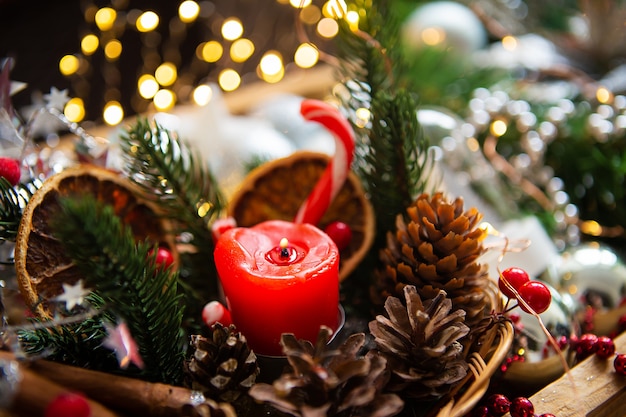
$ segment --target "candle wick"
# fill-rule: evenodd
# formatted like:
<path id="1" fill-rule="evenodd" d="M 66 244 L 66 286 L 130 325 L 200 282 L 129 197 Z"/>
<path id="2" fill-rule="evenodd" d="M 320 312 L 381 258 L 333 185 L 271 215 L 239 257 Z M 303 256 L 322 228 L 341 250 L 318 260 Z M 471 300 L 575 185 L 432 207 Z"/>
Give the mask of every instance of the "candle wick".
<path id="1" fill-rule="evenodd" d="M 288 248 L 289 243 L 287 238 L 282 238 L 279 245 L 280 247 L 280 256 L 284 258 L 288 258 L 290 255 Z"/>

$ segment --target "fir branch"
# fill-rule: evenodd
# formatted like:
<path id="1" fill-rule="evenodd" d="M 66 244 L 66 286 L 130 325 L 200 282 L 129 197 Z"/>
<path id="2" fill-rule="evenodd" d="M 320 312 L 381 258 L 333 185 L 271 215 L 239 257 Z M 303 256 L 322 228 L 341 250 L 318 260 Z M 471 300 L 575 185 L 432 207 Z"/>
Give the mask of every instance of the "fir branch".
<path id="1" fill-rule="evenodd" d="M 222 211 L 225 203 L 216 181 L 210 171 L 199 162 L 196 155 L 171 132 L 163 128 L 157 123 L 152 124 L 146 119 L 140 118 L 121 135 L 121 146 L 126 155 L 126 168 L 131 179 L 145 189 L 149 195 L 155 196 L 165 216 L 180 223 L 181 230 L 193 234 L 193 244 L 200 250 L 212 253 L 212 238 L 210 228 L 212 222 Z"/>
<path id="2" fill-rule="evenodd" d="M 23 209 L 26 205 L 38 187 L 37 183 L 33 182 L 25 184 L 19 184 L 14 187 L 4 177 L 0 177 L 0 239 L 8 241 L 15 241 L 22 216 Z"/>
<path id="3" fill-rule="evenodd" d="M 361 169 L 361 175 L 365 180 L 376 215 L 377 223 L 377 234 L 380 246 L 384 245 L 387 231 L 394 230 L 396 215 L 404 213 L 405 208 L 411 204 L 417 195 L 425 190 L 430 161 L 429 157 L 424 153 L 428 146 L 428 141 L 421 133 L 416 112 L 416 99 L 414 95 L 404 90 L 400 90 L 395 94 L 382 92 L 375 96 L 371 104 L 372 120 L 369 141 L 369 150 L 363 157 L 364 165 Z"/>
<path id="4" fill-rule="evenodd" d="M 32 328 L 25 326 L 17 332 L 21 348 L 28 357 L 44 357 L 48 360 L 56 361 L 75 366 L 87 368 L 94 370 L 106 371 L 116 366 L 115 353 L 101 345 L 107 334 L 102 321 L 105 316 L 109 320 L 115 319 L 105 312 L 99 312 L 104 302 L 101 298 L 92 292 L 86 299 L 96 313 L 80 320 L 72 321 L 74 316 L 80 316 L 82 313 L 77 313 L 73 316 L 69 316 L 70 324 L 60 325 L 53 320 L 45 321 L 34 318 Z"/>
<path id="5" fill-rule="evenodd" d="M 85 196 L 79 199 L 67 198 L 60 200 L 61 211 L 51 221 L 54 236 L 60 240 L 68 254 L 85 275 L 86 285 L 92 288 L 104 301 L 104 307 L 118 318 L 126 322 L 139 348 L 145 367 L 141 375 L 144 379 L 166 383 L 180 383 L 182 375 L 182 361 L 184 354 L 184 342 L 181 328 L 183 309 L 177 290 L 177 275 L 169 270 L 161 269 L 148 254 L 151 246 L 144 242 L 135 243 L 131 230 L 123 225 L 110 206 L 103 206 L 91 196 Z"/>

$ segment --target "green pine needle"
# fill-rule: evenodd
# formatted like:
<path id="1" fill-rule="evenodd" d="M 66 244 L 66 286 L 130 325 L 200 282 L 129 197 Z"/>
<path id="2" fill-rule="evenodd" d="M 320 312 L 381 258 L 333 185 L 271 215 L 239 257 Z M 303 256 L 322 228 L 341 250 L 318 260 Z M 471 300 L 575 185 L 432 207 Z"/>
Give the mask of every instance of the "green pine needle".
<path id="1" fill-rule="evenodd" d="M 121 135 L 121 146 L 126 156 L 126 166 L 130 178 L 146 190 L 149 195 L 154 195 L 165 215 L 170 219 L 179 222 L 180 231 L 191 233 L 193 237 L 193 244 L 200 250 L 212 253 L 212 237 L 210 227 L 213 221 L 223 210 L 225 202 L 217 183 L 210 170 L 201 163 L 191 150 L 172 133 L 156 123 L 152 124 L 145 118 L 140 118 Z"/>
<path id="2" fill-rule="evenodd" d="M 181 381 L 184 352 L 184 341 L 181 329 L 183 308 L 177 289 L 177 274 L 157 267 L 154 258 L 149 255 L 150 246 L 145 242 L 135 243 L 132 232 L 115 214 L 111 206 L 104 206 L 91 196 L 80 198 L 66 198 L 60 200 L 61 211 L 52 220 L 53 235 L 60 240 L 69 255 L 85 275 L 86 286 L 94 289 L 104 302 L 104 308 L 113 314 L 119 321 L 124 320 L 137 344 L 145 365 L 141 376 L 148 380 L 174 384 Z"/>
<path id="3" fill-rule="evenodd" d="M 34 182 L 12 186 L 5 177 L 0 177 L 0 240 L 15 241 L 22 216 L 22 211 L 38 187 L 38 183 Z"/>

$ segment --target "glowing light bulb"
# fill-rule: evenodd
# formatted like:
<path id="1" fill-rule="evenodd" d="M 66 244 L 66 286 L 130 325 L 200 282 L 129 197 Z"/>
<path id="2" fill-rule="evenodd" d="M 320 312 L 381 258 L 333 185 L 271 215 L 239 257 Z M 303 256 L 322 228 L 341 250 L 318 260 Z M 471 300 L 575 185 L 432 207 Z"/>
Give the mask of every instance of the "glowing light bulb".
<path id="1" fill-rule="evenodd" d="M 201 85 L 195 88 L 193 92 L 192 97 L 194 101 L 197 105 L 202 106 L 207 105 L 211 100 L 213 96 L 213 90 L 210 86 L 205 84 L 206 85 Z"/>
<path id="2" fill-rule="evenodd" d="M 77 123 L 83 120 L 85 115 L 85 111 L 84 104 L 83 100 L 79 98 L 71 98 L 66 104 L 64 108 L 64 114 L 67 119 L 72 122 Z"/>
<path id="3" fill-rule="evenodd" d="M 106 31 L 110 30 L 113 26 L 117 17 L 117 12 L 113 8 L 105 7 L 98 10 L 95 15 L 95 22 L 98 28 L 102 31 Z"/>
<path id="4" fill-rule="evenodd" d="M 148 32 L 156 29 L 160 21 L 159 17 L 155 12 L 151 11 L 146 11 L 139 16 L 136 22 L 136 27 L 138 31 L 143 32 Z"/>
<path id="5" fill-rule="evenodd" d="M 177 69 L 175 65 L 169 62 L 167 62 L 160 65 L 155 71 L 155 78 L 158 83 L 163 86 L 171 86 L 176 81 L 177 77 Z"/>
<path id="6" fill-rule="evenodd" d="M 188 23 L 192 22 L 196 20 L 198 16 L 200 11 L 200 7 L 196 1 L 190 0 L 184 0 L 180 5 L 178 10 L 179 16 L 182 22 Z"/>
<path id="7" fill-rule="evenodd" d="M 217 62 L 223 55 L 223 47 L 219 42 L 215 41 L 209 41 L 205 43 L 199 49 L 200 60 L 201 59 L 205 61 L 211 63 Z"/>
<path id="8" fill-rule="evenodd" d="M 241 82 L 241 78 L 239 74 L 235 70 L 231 69 L 225 69 L 219 74 L 218 79 L 218 83 L 224 91 L 232 91 L 238 88 Z"/>
<path id="9" fill-rule="evenodd" d="M 222 26 L 221 31 L 222 35 L 224 39 L 232 41 L 242 36 L 243 32 L 243 26 L 240 20 L 236 18 L 230 18 L 226 19 Z"/>
<path id="10" fill-rule="evenodd" d="M 99 40 L 97 36 L 93 34 L 88 34 L 83 37 L 81 41 L 81 49 L 84 54 L 88 56 L 94 54 L 97 49 L 99 45 Z"/>
<path id="11" fill-rule="evenodd" d="M 159 89 L 159 85 L 154 76 L 148 74 L 144 74 L 139 78 L 138 83 L 138 91 L 141 96 L 146 99 L 152 99 Z"/>
<path id="12" fill-rule="evenodd" d="M 79 68 L 80 64 L 79 60 L 76 56 L 72 55 L 65 55 L 60 59 L 59 64 L 59 69 L 62 74 L 66 76 L 71 75 L 77 72 Z"/>
<path id="13" fill-rule="evenodd" d="M 171 90 L 167 89 L 161 89 L 154 95 L 153 102 L 157 110 L 161 111 L 165 111 L 171 109 L 174 105 L 176 101 L 176 96 Z"/>
<path id="14" fill-rule="evenodd" d="M 122 107 L 120 103 L 116 101 L 110 101 L 105 105 L 103 113 L 103 118 L 106 123 L 111 126 L 118 125 L 122 121 L 124 116 L 124 112 Z"/>
<path id="15" fill-rule="evenodd" d="M 233 42 L 231 47 L 230 52 L 231 59 L 235 62 L 243 62 L 247 60 L 254 52 L 255 48 L 253 43 L 251 40 L 244 38 L 240 38 Z"/>
<path id="16" fill-rule="evenodd" d="M 106 43 L 104 50 L 105 55 L 108 60 L 111 61 L 118 59 L 122 52 L 122 45 L 120 41 L 116 39 L 113 39 Z"/>
<path id="17" fill-rule="evenodd" d="M 319 58 L 319 51 L 312 44 L 308 43 L 304 43 L 299 46 L 296 51 L 294 55 L 294 61 L 299 67 L 304 68 L 310 68 L 314 66 L 318 62 Z"/>

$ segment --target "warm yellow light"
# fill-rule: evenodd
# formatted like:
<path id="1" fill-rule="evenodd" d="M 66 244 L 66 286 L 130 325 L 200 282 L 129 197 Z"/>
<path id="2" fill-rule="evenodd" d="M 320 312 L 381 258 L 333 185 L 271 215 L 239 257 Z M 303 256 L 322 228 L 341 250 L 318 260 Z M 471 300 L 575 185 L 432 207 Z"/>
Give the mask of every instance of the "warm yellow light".
<path id="1" fill-rule="evenodd" d="M 603 233 L 602 227 L 598 222 L 591 220 L 587 220 L 582 223 L 580 227 L 581 232 L 588 235 L 595 236 L 599 236 Z"/>
<path id="2" fill-rule="evenodd" d="M 154 76 L 150 74 L 144 74 L 139 78 L 138 83 L 138 89 L 139 93 L 143 98 L 148 99 L 152 99 L 159 89 L 159 85 Z"/>
<path id="3" fill-rule="evenodd" d="M 71 75 L 77 72 L 79 68 L 80 64 L 79 60 L 76 56 L 72 55 L 65 55 L 60 59 L 59 64 L 59 69 L 61 73 L 66 76 Z"/>
<path id="4" fill-rule="evenodd" d="M 319 8 L 314 5 L 310 5 L 302 10 L 298 15 L 301 21 L 306 24 L 312 25 L 318 22 L 322 16 L 321 17 L 321 12 Z"/>
<path id="5" fill-rule="evenodd" d="M 337 35 L 339 28 L 337 21 L 331 18 L 323 18 L 318 22 L 317 29 L 318 34 L 323 37 L 329 39 L 334 37 Z"/>
<path id="6" fill-rule="evenodd" d="M 342 18 L 347 15 L 347 6 L 344 0 L 330 0 L 324 5 L 323 9 L 326 16 L 333 18 L 338 19 Z"/>
<path id="7" fill-rule="evenodd" d="M 223 54 L 223 47 L 219 42 L 215 41 L 209 41 L 204 43 L 201 49 L 201 56 L 204 61 L 211 63 L 217 62 L 221 58 Z"/>
<path id="8" fill-rule="evenodd" d="M 258 74 L 261 79 L 268 83 L 276 83 L 280 81 L 284 78 L 285 72 L 284 67 L 281 66 L 278 72 L 270 74 L 266 73 L 264 73 L 258 69 L 259 73 Z"/>
<path id="9" fill-rule="evenodd" d="M 289 2 L 292 7 L 297 8 L 303 8 L 308 6 L 311 4 L 312 0 L 290 0 Z"/>
<path id="10" fill-rule="evenodd" d="M 490 127 L 490 131 L 494 136 L 499 137 L 505 134 L 508 128 L 507 124 L 505 121 L 501 120 L 496 120 L 494 121 L 493 121 Z"/>
<path id="11" fill-rule="evenodd" d="M 225 91 L 232 91 L 238 88 L 241 82 L 241 78 L 239 74 L 235 70 L 229 69 L 225 69 L 219 74 L 218 78 L 218 82 L 221 88 Z"/>
<path id="12" fill-rule="evenodd" d="M 357 12 L 355 11 L 349 11 L 351 12 L 347 12 L 345 18 L 349 25 L 351 30 L 356 32 L 359 28 L 359 16 Z"/>
<path id="13" fill-rule="evenodd" d="M 99 45 L 99 40 L 97 36 L 93 34 L 88 34 L 82 38 L 81 43 L 81 49 L 83 53 L 88 56 L 94 54 L 97 49 Z"/>
<path id="14" fill-rule="evenodd" d="M 211 100 L 213 96 L 213 89 L 208 85 L 200 85 L 194 89 L 192 96 L 193 100 L 197 105 L 202 106 L 207 105 Z"/>
<path id="15" fill-rule="evenodd" d="M 111 61 L 118 59 L 122 52 L 122 45 L 120 41 L 115 39 L 114 39 L 110 41 L 105 45 L 104 51 L 106 58 Z"/>
<path id="16" fill-rule="evenodd" d="M 113 26 L 115 22 L 117 15 L 116 11 L 112 8 L 108 7 L 105 7 L 98 10 L 95 15 L 95 22 L 97 26 L 101 31 L 105 31 L 110 30 Z"/>
<path id="17" fill-rule="evenodd" d="M 231 58 L 234 62 L 243 62 L 247 60 L 254 52 L 255 48 L 253 42 L 250 40 L 245 38 L 241 38 L 234 41 L 232 45 L 230 50 L 230 54 Z"/>
<path id="18" fill-rule="evenodd" d="M 281 55 L 275 51 L 267 51 L 261 59 L 259 65 L 260 70 L 263 74 L 271 76 L 279 73 L 283 67 L 283 63 Z"/>
<path id="19" fill-rule="evenodd" d="M 155 108 L 160 111 L 165 111 L 170 109 L 174 107 L 176 101 L 176 97 L 174 93 L 170 90 L 166 89 L 161 89 L 154 95 L 153 101 Z"/>
<path id="20" fill-rule="evenodd" d="M 468 149 L 472 152 L 477 152 L 481 149 L 481 145 L 477 139 L 473 137 L 470 137 L 466 139 L 466 145 Z"/>
<path id="21" fill-rule="evenodd" d="M 66 104 L 64 108 L 64 114 L 67 119 L 71 122 L 77 123 L 82 121 L 85 116 L 85 112 L 84 103 L 82 99 L 78 98 L 71 98 Z"/>
<path id="22" fill-rule="evenodd" d="M 105 105 L 103 113 L 103 118 L 106 123 L 111 126 L 118 125 L 122 121 L 124 116 L 124 112 L 122 107 L 120 103 L 116 101 L 110 101 Z"/>
<path id="23" fill-rule="evenodd" d="M 608 103 L 613 100 L 613 95 L 607 88 L 603 87 L 599 87 L 596 92 L 596 98 L 599 102 L 604 104 Z"/>
<path id="24" fill-rule="evenodd" d="M 159 24 L 159 16 L 155 12 L 151 11 L 146 11 L 140 15 L 136 22 L 136 27 L 138 31 L 143 32 L 148 32 L 156 29 Z"/>
<path id="25" fill-rule="evenodd" d="M 302 43 L 297 49 L 294 55 L 294 61 L 299 67 L 304 68 L 310 68 L 314 66 L 318 62 L 319 58 L 319 51 L 312 44 L 308 43 Z"/>
<path id="26" fill-rule="evenodd" d="M 513 36 L 508 35 L 503 37 L 501 42 L 504 49 L 510 51 L 514 51 L 517 47 L 518 43 L 516 38 Z"/>
<path id="27" fill-rule="evenodd" d="M 224 39 L 232 41 L 242 36 L 243 32 L 243 26 L 240 20 L 236 18 L 230 18 L 225 20 L 222 26 L 221 31 L 222 35 Z"/>
<path id="28" fill-rule="evenodd" d="M 360 107 L 362 108 L 358 108 L 355 112 L 356 118 L 356 123 L 359 127 L 363 127 L 367 125 L 369 122 L 371 118 L 371 112 L 368 108 Z"/>
<path id="29" fill-rule="evenodd" d="M 165 62 L 158 67 L 155 71 L 155 78 L 158 83 L 163 86 L 171 86 L 176 81 L 177 77 L 177 69 L 174 64 L 169 62 Z"/>
<path id="30" fill-rule="evenodd" d="M 196 1 L 190 0 L 184 0 L 180 5 L 178 10 L 179 16 L 182 22 L 188 23 L 192 22 L 196 20 L 198 16 L 200 11 L 200 7 Z"/>
<path id="31" fill-rule="evenodd" d="M 440 44 L 444 42 L 446 38 L 446 34 L 444 30 L 436 27 L 429 27 L 424 29 L 421 33 L 421 37 L 424 44 L 431 46 L 435 46 Z"/>

